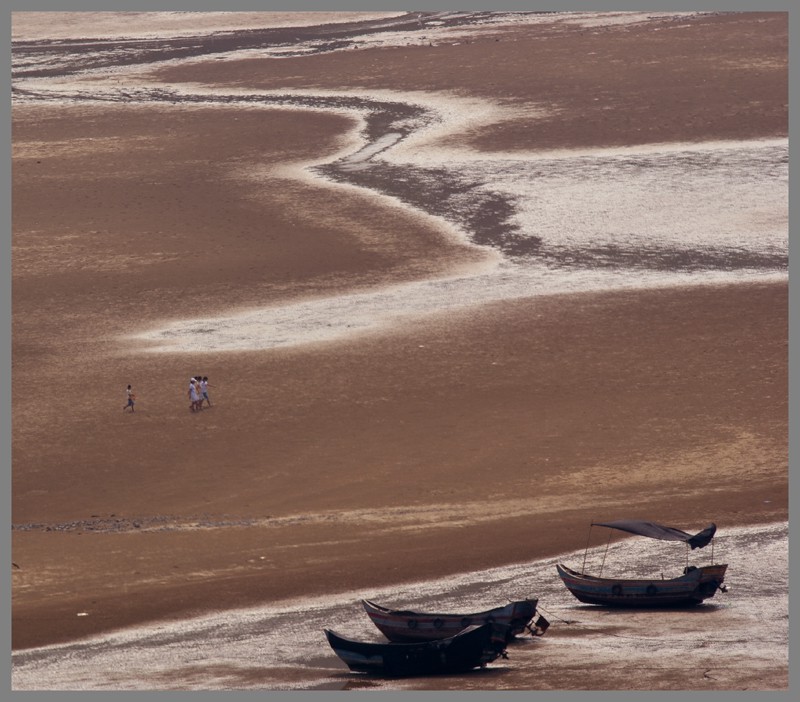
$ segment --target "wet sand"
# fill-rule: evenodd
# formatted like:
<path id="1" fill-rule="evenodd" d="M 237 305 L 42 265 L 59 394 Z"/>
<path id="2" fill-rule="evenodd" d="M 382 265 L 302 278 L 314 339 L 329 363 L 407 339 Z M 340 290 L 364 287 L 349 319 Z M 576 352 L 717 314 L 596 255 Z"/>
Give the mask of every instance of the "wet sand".
<path id="1" fill-rule="evenodd" d="M 485 264 L 488 252 L 459 241 L 429 218 L 363 193 L 290 178 L 276 167 L 335 155 L 349 141 L 353 122 L 343 114 L 241 108 L 25 104 L 13 110 L 13 559 L 12 646 L 18 650 L 139 624 L 278 600 L 379 587 L 543 558 L 582 547 L 589 520 L 637 516 L 683 527 L 770 523 L 788 518 L 787 395 L 787 283 L 761 282 L 529 298 L 434 315 L 356 338 L 265 352 L 205 353 L 201 339 L 189 354 L 149 354 L 123 335 L 168 321 L 439 276 Z M 560 106 L 557 119 L 534 123 L 523 118 L 459 136 L 462 145 L 499 150 L 786 136 L 785 15 L 701 17 L 646 36 L 629 27 L 554 29 L 542 42 L 523 29 L 449 46 L 368 49 L 275 61 L 222 61 L 160 70 L 154 76 L 169 83 L 200 80 L 218 86 L 455 90 L 502 101 L 547 100 Z M 200 373 L 211 378 L 213 408 L 190 414 L 185 396 L 188 377 Z M 527 82 L 519 80 L 522 41 L 542 68 Z M 128 382 L 138 394 L 135 415 L 121 412 Z M 605 60 L 569 60 L 592 50 Z M 595 686 L 590 671 L 576 686 Z M 640 128 L 619 118 L 636 113 Z M 642 46 L 639 60 L 621 61 Z"/>
<path id="2" fill-rule="evenodd" d="M 628 687 L 651 690 L 786 689 L 788 672 L 788 525 L 783 524 L 726 528 L 715 537 L 713 557 L 708 548 L 687 557 L 692 564 L 728 563 L 727 593 L 718 592 L 701 606 L 663 610 L 617 610 L 580 604 L 554 576 L 556 562 L 582 568 L 584 549 L 550 558 L 447 576 L 436 579 L 273 601 L 250 608 L 212 612 L 192 619 L 132 628 L 72 643 L 15 652 L 12 683 L 17 690 L 139 690 L 161 688 L 188 690 L 314 690 L 373 691 L 396 690 L 587 690 L 587 670 L 594 690 Z M 321 639 L 323 627 L 360 640 L 377 641 L 383 638 L 365 614 L 361 601 L 365 596 L 381 603 L 421 611 L 474 612 L 510 599 L 538 596 L 540 613 L 552 623 L 543 637 L 518 636 L 507 646 L 507 657 L 465 674 L 396 679 L 350 672 Z M 595 573 L 603 564 L 605 574 L 623 574 L 635 563 L 640 577 L 670 577 L 681 572 L 685 560 L 685 544 L 613 537 L 607 549 L 607 530 L 596 526 L 590 535 L 586 566 Z"/>

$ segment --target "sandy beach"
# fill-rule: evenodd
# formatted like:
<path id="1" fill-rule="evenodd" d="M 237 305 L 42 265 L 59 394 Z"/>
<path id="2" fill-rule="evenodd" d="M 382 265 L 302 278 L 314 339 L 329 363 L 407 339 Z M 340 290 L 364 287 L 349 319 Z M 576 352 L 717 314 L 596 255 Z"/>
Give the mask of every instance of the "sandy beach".
<path id="1" fill-rule="evenodd" d="M 198 55 L 146 56 L 138 61 L 90 43 L 71 73 L 34 60 L 36 32 L 19 23 L 14 34 L 12 412 L 12 644 L 15 653 L 145 625 L 292 599 L 371 590 L 544 559 L 583 548 L 590 521 L 638 517 L 692 530 L 767 525 L 788 521 L 788 196 L 778 151 L 788 134 L 788 22 L 786 13 L 690 13 L 612 22 L 560 17 L 453 24 L 439 16 L 402 21 L 390 38 L 370 26 L 342 22 L 334 39 L 309 26 L 265 28 L 274 46 L 313 46 L 279 58 L 246 45 L 241 30 L 204 36 Z M 678 155 L 653 163 L 648 147 L 727 143 L 707 156 L 721 175 L 680 193 L 681 175 L 654 181 L 657 227 L 689 232 L 661 245 L 647 230 L 593 244 L 548 238 L 549 230 L 623 226 L 591 204 L 591 182 L 621 194 L 651 175 L 687 167 Z M 629 148 L 638 162 L 601 181 L 575 179 L 590 204 L 566 200 L 557 217 L 525 190 L 507 198 L 477 157 L 526 164 L 526 187 L 566 187 L 556 166 L 530 159 L 602 151 L 614 163 Z M 663 212 L 705 192 L 711 201 L 728 191 L 739 205 L 714 235 Z M 381 130 L 409 160 L 385 153 L 383 175 L 351 158 L 336 172 L 328 165 L 365 147 Z M 648 689 L 653 679 L 593 679 L 590 670 L 563 679 L 569 689 Z M 190 413 L 186 385 L 197 374 L 209 376 L 213 406 Z M 235 314 L 265 310 L 288 317 L 284 326 L 236 327 Z M 747 678 L 747 689 L 786 689 L 789 657 L 767 676 Z M 537 687 L 512 669 L 477 684 L 500 688 Z M 453 280 L 458 304 L 437 305 L 424 285 Z M 502 276 L 556 282 L 529 295 L 501 286 Z M 408 295 L 405 314 L 388 314 L 384 295 Z M 763 155 L 765 167 L 737 155 L 741 145 Z M 136 393 L 135 413 L 122 411 L 129 382 Z M 226 344 L 214 342 L 219 319 L 229 320 Z M 683 689 L 679 670 L 658 687 Z M 742 680 L 726 679 L 708 689 L 735 689 Z M 422 138 L 409 126 L 434 125 Z"/>

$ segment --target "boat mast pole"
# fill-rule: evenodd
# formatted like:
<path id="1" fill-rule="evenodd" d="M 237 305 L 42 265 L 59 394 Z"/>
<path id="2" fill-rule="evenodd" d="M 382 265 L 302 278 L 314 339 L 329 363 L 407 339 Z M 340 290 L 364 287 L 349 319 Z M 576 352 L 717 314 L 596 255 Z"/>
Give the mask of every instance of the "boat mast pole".
<path id="1" fill-rule="evenodd" d="M 587 541 L 584 556 L 582 570 L 582 574 L 585 574 L 585 567 L 587 556 L 590 539 L 591 530 L 593 525 L 593 521 L 591 521 L 589 529 L 587 535 Z"/>
<path id="2" fill-rule="evenodd" d="M 603 570 L 607 552 L 608 550 L 612 534 L 612 532 L 609 528 L 609 534 L 601 565 L 600 572 L 598 577 L 602 577 Z"/>

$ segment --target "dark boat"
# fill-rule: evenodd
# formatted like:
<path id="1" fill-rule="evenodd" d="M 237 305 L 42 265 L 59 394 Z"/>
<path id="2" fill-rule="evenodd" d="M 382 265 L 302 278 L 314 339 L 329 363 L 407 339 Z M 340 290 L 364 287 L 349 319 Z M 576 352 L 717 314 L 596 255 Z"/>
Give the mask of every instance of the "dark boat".
<path id="1" fill-rule="evenodd" d="M 362 605 L 375 626 L 392 642 L 405 642 L 428 641 L 446 638 L 454 635 L 470 625 L 493 623 L 503 630 L 507 641 L 527 629 L 534 635 L 543 635 L 549 624 L 541 614 L 534 625 L 531 620 L 536 616 L 538 599 L 516 600 L 506 605 L 480 612 L 456 614 L 420 612 L 387 608 L 368 600 L 362 600 Z"/>
<path id="2" fill-rule="evenodd" d="M 557 564 L 557 571 L 568 590 L 582 603 L 621 607 L 657 607 L 694 605 L 714 596 L 717 590 L 724 592 L 728 589 L 723 584 L 728 564 L 713 564 L 713 549 L 712 545 L 711 565 L 693 566 L 688 564 L 688 547 L 686 564 L 681 575 L 671 578 L 606 578 L 602 577 L 602 565 L 599 577 L 585 573 L 585 555 L 583 570 L 579 572 L 562 564 Z M 712 542 L 717 527 L 713 523 L 699 533 L 692 535 L 677 529 L 650 522 L 630 520 L 620 520 L 604 523 L 593 523 L 589 526 L 601 526 L 660 540 L 684 541 L 691 550 L 704 547 Z"/>
<path id="3" fill-rule="evenodd" d="M 410 643 L 396 643 L 390 642 L 378 643 L 357 641 L 346 638 L 328 629 L 324 630 L 330 646 L 352 671 L 381 674 L 392 677 L 415 676 L 463 672 L 484 666 L 501 656 L 505 657 L 505 641 L 504 632 L 496 630 L 492 623 L 467 627 L 454 636 L 433 641 Z"/>

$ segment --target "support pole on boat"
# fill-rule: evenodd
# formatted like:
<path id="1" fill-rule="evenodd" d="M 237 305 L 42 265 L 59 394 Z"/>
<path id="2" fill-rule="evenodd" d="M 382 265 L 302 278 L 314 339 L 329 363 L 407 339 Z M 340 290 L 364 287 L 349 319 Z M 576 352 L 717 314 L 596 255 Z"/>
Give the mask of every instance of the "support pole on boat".
<path id="1" fill-rule="evenodd" d="M 591 530 L 593 525 L 593 521 L 592 519 L 587 535 L 587 539 L 584 556 L 582 570 L 582 574 L 585 574 L 585 568 L 588 551 L 590 540 Z"/>
<path id="2" fill-rule="evenodd" d="M 609 534 L 608 538 L 604 552 L 599 575 L 598 577 L 602 577 L 603 569 L 612 534 L 612 530 L 609 530 Z"/>

